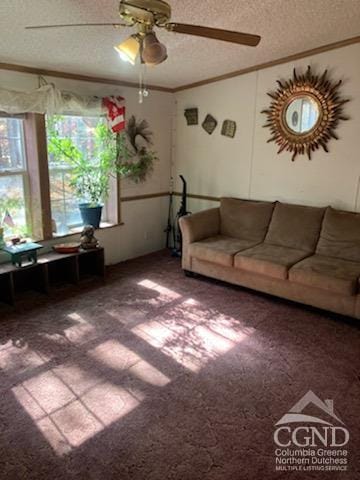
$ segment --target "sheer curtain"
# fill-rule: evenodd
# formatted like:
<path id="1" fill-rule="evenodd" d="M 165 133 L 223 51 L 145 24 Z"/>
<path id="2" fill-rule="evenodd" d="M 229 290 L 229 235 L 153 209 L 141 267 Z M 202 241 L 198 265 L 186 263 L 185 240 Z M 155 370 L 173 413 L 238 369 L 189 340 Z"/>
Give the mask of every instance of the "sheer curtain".
<path id="1" fill-rule="evenodd" d="M 0 88 L 0 111 L 10 114 L 39 113 L 44 114 L 68 114 L 88 116 L 98 116 L 107 112 L 103 105 L 103 100 L 101 97 L 89 96 L 85 96 L 57 89 L 54 84 L 46 84 L 33 91 L 23 92 Z"/>

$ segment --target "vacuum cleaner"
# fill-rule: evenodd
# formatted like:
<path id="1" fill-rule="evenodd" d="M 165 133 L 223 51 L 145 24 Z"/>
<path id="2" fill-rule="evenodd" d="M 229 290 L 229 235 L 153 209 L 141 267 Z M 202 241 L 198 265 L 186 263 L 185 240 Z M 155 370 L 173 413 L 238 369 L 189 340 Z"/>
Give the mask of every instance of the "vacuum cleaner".
<path id="1" fill-rule="evenodd" d="M 170 196 L 168 217 L 168 221 L 167 226 L 165 230 L 166 236 L 166 248 L 171 250 L 172 256 L 177 257 L 181 257 L 182 253 L 182 237 L 181 232 L 179 226 L 179 219 L 182 217 L 191 213 L 187 209 L 187 183 L 185 179 L 182 175 L 179 175 L 183 185 L 181 197 L 181 202 L 180 207 L 174 219 L 173 214 L 173 197 L 174 193 L 171 190 Z"/>

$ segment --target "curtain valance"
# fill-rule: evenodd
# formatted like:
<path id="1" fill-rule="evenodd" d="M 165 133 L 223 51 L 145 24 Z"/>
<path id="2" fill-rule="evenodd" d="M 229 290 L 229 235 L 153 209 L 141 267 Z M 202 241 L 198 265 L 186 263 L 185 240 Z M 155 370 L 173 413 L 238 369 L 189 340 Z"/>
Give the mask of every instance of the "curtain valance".
<path id="1" fill-rule="evenodd" d="M 119 132 L 125 128 L 125 101 L 123 97 L 118 96 L 102 97 L 81 95 L 71 92 L 58 90 L 53 84 L 45 84 L 35 90 L 26 92 L 0 88 L 0 112 L 12 115 L 16 115 L 30 113 L 51 114 L 66 114 L 71 115 L 94 116 L 106 115 L 108 119 L 110 127 L 114 132 Z"/>
<path id="2" fill-rule="evenodd" d="M 115 102 L 124 108 L 124 99 L 121 97 L 102 97 L 81 95 L 71 92 L 58 90 L 53 84 L 47 84 L 31 91 L 18 91 L 2 88 L 0 88 L 0 111 L 9 114 L 40 113 L 43 114 L 68 114 L 88 116 L 96 116 L 109 114 L 110 106 L 111 102 Z"/>

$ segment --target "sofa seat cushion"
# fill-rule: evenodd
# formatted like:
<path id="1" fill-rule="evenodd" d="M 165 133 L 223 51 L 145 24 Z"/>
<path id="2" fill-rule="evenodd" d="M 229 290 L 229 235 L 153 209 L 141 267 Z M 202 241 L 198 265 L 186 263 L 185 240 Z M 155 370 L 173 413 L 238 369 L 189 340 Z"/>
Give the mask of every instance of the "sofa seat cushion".
<path id="1" fill-rule="evenodd" d="M 288 269 L 293 265 L 309 255 L 304 251 L 281 246 L 273 245 L 262 243 L 262 244 L 241 252 L 236 255 L 234 261 L 234 267 L 280 279 L 284 279 L 288 278 Z"/>
<path id="2" fill-rule="evenodd" d="M 254 245 L 254 241 L 245 240 L 219 235 L 197 242 L 191 243 L 189 249 L 190 256 L 199 259 L 225 266 L 233 266 L 233 259 L 235 254 L 240 251 L 249 248 Z"/>
<path id="3" fill-rule="evenodd" d="M 289 280 L 300 284 L 322 289 L 331 292 L 343 295 L 353 295 L 357 293 L 357 289 L 358 279 L 360 275 L 360 263 L 329 257 L 318 255 L 317 254 L 303 260 L 291 268 L 289 272 Z"/>

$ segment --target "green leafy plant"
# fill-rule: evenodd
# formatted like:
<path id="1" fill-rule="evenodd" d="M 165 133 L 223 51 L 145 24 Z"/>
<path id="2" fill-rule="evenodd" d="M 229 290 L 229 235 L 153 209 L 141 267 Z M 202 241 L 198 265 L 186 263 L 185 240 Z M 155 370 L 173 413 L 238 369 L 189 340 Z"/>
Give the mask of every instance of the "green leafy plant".
<path id="1" fill-rule="evenodd" d="M 124 132 L 114 135 L 105 122 L 101 119 L 96 126 L 94 132 L 94 147 L 91 157 L 78 148 L 71 138 L 63 138 L 60 134 L 58 126 L 63 117 L 59 116 L 53 116 L 47 118 L 48 146 L 48 152 L 56 163 L 68 165 L 71 169 L 71 175 L 70 185 L 79 199 L 88 200 L 91 205 L 97 205 L 108 198 L 110 187 L 110 178 L 118 174 L 123 177 L 128 177 L 137 183 L 145 181 L 146 177 L 153 169 L 153 163 L 157 158 L 155 152 L 149 151 L 147 147 L 152 144 L 151 138 L 152 134 L 148 129 L 148 123 L 144 120 L 138 123 L 135 117 L 131 117 Z"/>

